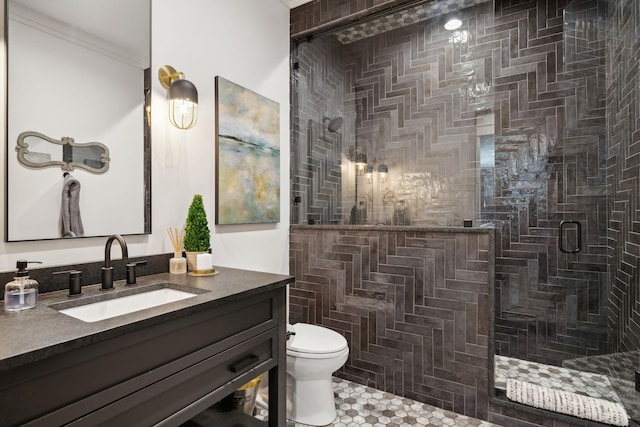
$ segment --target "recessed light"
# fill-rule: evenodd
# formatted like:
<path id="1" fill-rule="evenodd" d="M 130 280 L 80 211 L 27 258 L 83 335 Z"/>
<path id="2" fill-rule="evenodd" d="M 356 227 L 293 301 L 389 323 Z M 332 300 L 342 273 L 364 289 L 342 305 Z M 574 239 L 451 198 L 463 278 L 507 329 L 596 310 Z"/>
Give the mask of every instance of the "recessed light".
<path id="1" fill-rule="evenodd" d="M 458 29 L 462 26 L 462 22 L 461 20 L 456 18 L 451 18 L 443 27 L 447 30 L 454 30 Z"/>

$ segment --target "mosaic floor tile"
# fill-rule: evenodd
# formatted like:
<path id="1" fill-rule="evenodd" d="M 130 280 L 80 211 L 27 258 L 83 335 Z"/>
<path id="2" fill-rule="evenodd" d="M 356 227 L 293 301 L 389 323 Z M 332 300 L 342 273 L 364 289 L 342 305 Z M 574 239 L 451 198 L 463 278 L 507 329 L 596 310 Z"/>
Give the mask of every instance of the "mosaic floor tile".
<path id="1" fill-rule="evenodd" d="M 537 385 L 558 389 L 605 400 L 621 403 L 619 398 L 608 378 L 604 375 L 526 361 L 514 358 L 495 355 L 495 388 L 506 390 L 506 382 L 508 378 L 516 378 Z"/>
<path id="2" fill-rule="evenodd" d="M 563 362 L 564 367 L 606 375 L 631 418 L 636 420 L 640 420 L 640 400 L 635 389 L 635 371 L 640 364 L 640 350 L 627 352 L 617 353 L 571 359 Z"/>
<path id="3" fill-rule="evenodd" d="M 468 427 L 476 426 L 489 427 L 498 425 L 462 415 L 409 399 L 334 377 L 333 384 L 338 418 L 328 426 L 339 427 L 404 427 L 445 426 Z M 259 408 L 256 418 L 263 420 L 268 419 L 268 410 Z M 303 424 L 287 421 L 287 427 L 308 427 Z"/>

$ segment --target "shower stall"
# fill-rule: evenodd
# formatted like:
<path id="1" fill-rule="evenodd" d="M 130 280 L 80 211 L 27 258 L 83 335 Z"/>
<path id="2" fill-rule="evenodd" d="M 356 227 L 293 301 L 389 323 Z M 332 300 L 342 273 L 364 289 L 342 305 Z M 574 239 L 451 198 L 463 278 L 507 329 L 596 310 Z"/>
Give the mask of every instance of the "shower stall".
<path id="1" fill-rule="evenodd" d="M 352 20 L 294 41 L 292 51 L 292 97 L 291 224 L 384 230 L 409 230 L 494 229 L 494 244 L 491 254 L 493 317 L 490 347 L 495 366 L 556 367 L 588 373 L 593 381 L 605 381 L 633 419 L 640 420 L 640 393 L 634 390 L 636 372 L 640 370 L 640 219 L 640 125 L 640 19 L 640 0 L 437 1 L 413 3 L 373 14 L 367 19 Z"/>

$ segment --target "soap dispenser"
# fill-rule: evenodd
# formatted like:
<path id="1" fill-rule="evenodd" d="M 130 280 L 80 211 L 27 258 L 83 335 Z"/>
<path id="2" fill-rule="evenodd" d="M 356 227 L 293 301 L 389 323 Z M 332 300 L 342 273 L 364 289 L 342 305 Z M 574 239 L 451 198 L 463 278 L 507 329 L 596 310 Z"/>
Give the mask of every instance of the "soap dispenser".
<path id="1" fill-rule="evenodd" d="M 27 270 L 27 263 L 41 263 L 38 261 L 34 261 L 18 260 L 16 264 L 17 270 L 14 280 L 5 285 L 4 304 L 5 311 L 18 311 L 35 307 L 38 299 L 38 281 L 29 278 L 29 273 Z"/>

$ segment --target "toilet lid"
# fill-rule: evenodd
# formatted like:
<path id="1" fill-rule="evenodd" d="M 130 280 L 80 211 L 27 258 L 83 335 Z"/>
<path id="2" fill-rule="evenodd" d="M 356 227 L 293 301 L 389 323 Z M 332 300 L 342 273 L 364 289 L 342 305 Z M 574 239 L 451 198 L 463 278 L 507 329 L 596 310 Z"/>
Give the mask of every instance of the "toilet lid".
<path id="1" fill-rule="evenodd" d="M 287 342 L 287 349 L 302 353 L 309 353 L 318 354 L 339 352 L 347 348 L 347 341 L 343 336 L 336 332 L 327 328 L 309 324 L 299 323 L 288 327 L 289 331 L 295 332 L 295 335 L 291 335 Z"/>

